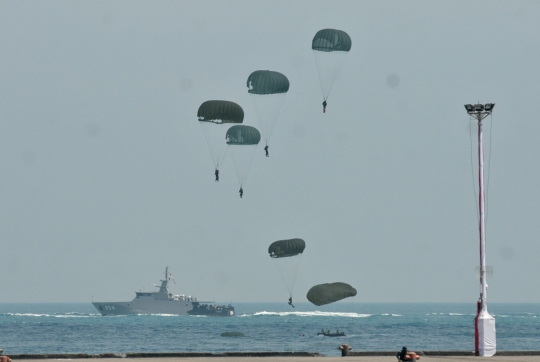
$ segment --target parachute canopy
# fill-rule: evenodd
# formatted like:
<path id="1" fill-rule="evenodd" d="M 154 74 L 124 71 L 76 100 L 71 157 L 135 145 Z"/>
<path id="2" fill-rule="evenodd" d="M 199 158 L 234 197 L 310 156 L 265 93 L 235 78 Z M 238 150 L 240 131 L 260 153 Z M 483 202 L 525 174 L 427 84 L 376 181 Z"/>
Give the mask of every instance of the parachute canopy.
<path id="1" fill-rule="evenodd" d="M 281 258 L 294 256 L 303 253 L 306 245 L 304 240 L 297 238 L 293 239 L 274 241 L 269 247 L 268 250 L 270 257 L 275 258 Z"/>
<path id="2" fill-rule="evenodd" d="M 242 188 L 247 177 L 254 155 L 256 149 L 261 138 L 260 132 L 254 127 L 242 125 L 234 125 L 227 130 L 226 135 L 226 143 L 232 157 L 240 186 Z"/>
<path id="3" fill-rule="evenodd" d="M 261 136 L 259 131 L 255 128 L 250 126 L 240 125 L 236 125 L 231 127 L 227 130 L 226 137 L 226 143 L 229 145 L 256 145 L 260 142 Z"/>
<path id="4" fill-rule="evenodd" d="M 205 102 L 199 107 L 197 115 L 199 122 L 209 122 L 218 124 L 227 123 L 243 123 L 244 111 L 239 105 L 233 102 L 220 100 L 210 100 Z"/>
<path id="5" fill-rule="evenodd" d="M 345 32 L 340 30 L 332 29 L 323 29 L 318 31 L 312 41 L 312 48 L 313 50 L 326 52 L 341 51 L 347 52 L 350 51 L 352 43 L 350 36 Z"/>
<path id="6" fill-rule="evenodd" d="M 233 102 L 221 100 L 210 100 L 203 103 L 199 108 L 197 114 L 199 124 L 204 133 L 216 171 L 219 168 L 223 161 L 227 151 L 227 145 L 223 140 L 227 130 L 231 123 L 242 123 L 244 116 L 243 109 L 237 104 Z"/>
<path id="7" fill-rule="evenodd" d="M 324 29 L 317 32 L 312 41 L 312 48 L 316 61 L 323 97 L 325 101 L 328 99 L 329 95 L 347 54 L 351 48 L 351 39 L 348 34 L 341 30 L 329 29 Z"/>
<path id="8" fill-rule="evenodd" d="M 263 95 L 285 93 L 288 91 L 290 85 L 289 81 L 286 76 L 278 72 L 266 70 L 267 71 L 259 70 L 250 74 L 247 81 L 248 92 L 252 94 L 256 94 Z"/>
<path id="9" fill-rule="evenodd" d="M 301 260 L 302 254 L 306 246 L 306 244 L 304 240 L 295 237 L 294 239 L 280 240 L 271 243 L 268 248 L 268 252 L 279 273 L 281 278 L 287 289 L 292 297 L 297 276 Z"/>
<path id="10" fill-rule="evenodd" d="M 286 76 L 278 72 L 266 70 L 257 70 L 249 75 L 247 81 L 248 93 L 253 102 L 259 123 L 261 132 L 267 146 L 268 145 L 278 118 L 279 113 L 281 109 L 286 95 L 289 89 L 290 83 Z"/>
<path id="11" fill-rule="evenodd" d="M 332 303 L 351 296 L 356 296 L 357 290 L 348 284 L 340 282 L 320 284 L 313 287 L 308 291 L 307 295 L 307 299 L 312 303 L 319 306 Z"/>

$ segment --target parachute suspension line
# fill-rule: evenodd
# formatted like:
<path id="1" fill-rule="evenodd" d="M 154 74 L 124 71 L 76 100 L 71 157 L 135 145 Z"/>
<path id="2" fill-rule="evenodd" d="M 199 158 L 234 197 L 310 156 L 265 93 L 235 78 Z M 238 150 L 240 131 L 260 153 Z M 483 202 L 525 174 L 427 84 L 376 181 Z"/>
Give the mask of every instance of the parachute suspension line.
<path id="1" fill-rule="evenodd" d="M 215 167 L 218 169 L 223 162 L 228 150 L 226 145 L 222 140 L 225 133 L 225 124 L 217 124 L 209 122 L 199 122 L 200 127 L 206 139 L 208 147 L 210 151 L 211 157 Z"/>
<path id="2" fill-rule="evenodd" d="M 267 145 L 268 144 L 278 120 L 286 97 L 286 93 L 279 93 L 275 94 L 265 95 L 249 94 L 255 109 L 261 133 Z"/>
<path id="3" fill-rule="evenodd" d="M 316 67 L 317 69 L 322 93 L 324 101 L 326 101 L 328 97 L 325 95 L 324 91 L 323 82 L 323 78 L 321 74 L 321 71 L 322 65 L 319 59 L 319 57 L 317 57 L 316 51 L 313 51 L 315 56 L 316 63 Z"/>
<path id="4" fill-rule="evenodd" d="M 294 290 L 294 287 L 296 282 L 298 270 L 300 265 L 302 256 L 304 254 L 300 254 L 299 259 L 298 257 L 298 262 L 296 263 L 296 267 L 294 271 L 294 277 L 292 283 L 291 292 L 291 296 L 292 294 L 292 290 Z"/>
<path id="5" fill-rule="evenodd" d="M 472 130 L 474 123 L 470 122 L 474 119 L 470 116 L 469 118 L 470 148 L 471 150 L 470 155 L 472 178 L 471 178 L 473 186 L 474 203 L 475 203 L 477 214 L 477 220 L 479 224 L 480 222 L 480 217 L 479 212 L 478 205 L 476 201 L 477 199 L 476 194 L 475 177 L 474 170 L 473 151 Z"/>
<path id="6" fill-rule="evenodd" d="M 273 262 L 279 274 L 281 279 L 290 295 L 292 296 L 301 260 L 302 253 L 297 256 L 293 256 L 297 259 L 291 263 L 291 260 L 286 260 L 287 258 L 273 258 Z"/>
<path id="7" fill-rule="evenodd" d="M 328 99 L 334 83 L 341 69 L 348 52 L 342 51 L 329 52 L 313 50 L 316 62 L 323 97 L 325 101 Z"/>
<path id="8" fill-rule="evenodd" d="M 280 269 L 277 264 L 277 262 L 274 258 L 274 264 L 279 274 L 282 281 L 286 287 L 292 297 L 292 289 L 290 289 L 286 280 L 285 275 Z"/>
<path id="9" fill-rule="evenodd" d="M 240 186 L 241 188 L 245 182 L 251 166 L 254 157 L 256 152 L 257 145 L 232 146 L 229 146 L 236 172 Z"/>

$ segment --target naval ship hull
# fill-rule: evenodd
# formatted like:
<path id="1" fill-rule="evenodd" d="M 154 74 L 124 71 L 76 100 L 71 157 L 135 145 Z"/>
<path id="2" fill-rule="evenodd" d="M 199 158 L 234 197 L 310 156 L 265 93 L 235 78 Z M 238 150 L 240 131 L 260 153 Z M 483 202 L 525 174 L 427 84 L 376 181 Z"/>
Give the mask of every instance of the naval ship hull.
<path id="1" fill-rule="evenodd" d="M 169 294 L 168 283 L 172 278 L 172 274 L 168 274 L 168 266 L 165 271 L 165 278 L 162 282 L 159 291 L 155 292 L 135 292 L 136 296 L 131 302 L 91 302 L 101 315 L 106 316 L 137 314 L 159 314 L 182 315 L 211 316 L 235 316 L 235 311 L 233 305 L 223 306 L 218 306 L 209 302 L 198 301 L 196 297 Z"/>
<path id="2" fill-rule="evenodd" d="M 163 301 L 154 301 L 146 303 L 126 302 L 92 302 L 94 306 L 102 316 L 126 315 L 135 314 L 160 314 L 183 315 L 195 315 L 218 316 L 235 316 L 235 311 L 233 306 L 203 306 L 198 302 Z"/>

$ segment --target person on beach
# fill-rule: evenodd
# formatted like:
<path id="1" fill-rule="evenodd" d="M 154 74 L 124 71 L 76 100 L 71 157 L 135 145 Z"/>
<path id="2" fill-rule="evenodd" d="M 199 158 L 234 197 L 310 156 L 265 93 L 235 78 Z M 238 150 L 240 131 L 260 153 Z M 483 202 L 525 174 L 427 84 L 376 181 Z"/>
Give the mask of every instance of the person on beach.
<path id="1" fill-rule="evenodd" d="M 215 181 L 218 182 L 219 182 L 219 171 L 217 168 L 215 171 Z"/>
<path id="2" fill-rule="evenodd" d="M 264 149 L 266 153 L 266 157 L 269 157 L 269 152 L 268 151 L 269 147 L 267 144 Z"/>
<path id="3" fill-rule="evenodd" d="M 419 357 L 415 352 L 410 351 L 409 352 L 405 346 L 404 346 L 400 352 L 398 354 L 399 360 L 402 361 L 416 361 L 420 359 L 420 355 Z"/>
<path id="4" fill-rule="evenodd" d="M 296 307 L 292 304 L 292 296 L 290 296 L 288 303 L 290 305 L 294 308 Z"/>

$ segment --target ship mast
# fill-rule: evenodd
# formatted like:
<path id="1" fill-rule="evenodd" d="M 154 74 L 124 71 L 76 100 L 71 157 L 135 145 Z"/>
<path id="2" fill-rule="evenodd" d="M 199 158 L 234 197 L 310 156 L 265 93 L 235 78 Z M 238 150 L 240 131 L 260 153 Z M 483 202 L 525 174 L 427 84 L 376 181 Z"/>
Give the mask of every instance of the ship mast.
<path id="1" fill-rule="evenodd" d="M 483 145 L 482 120 L 491 114 L 495 104 L 489 103 L 484 105 L 480 104 L 473 105 L 469 104 L 465 105 L 468 114 L 478 122 L 478 175 L 479 189 L 478 208 L 479 212 L 480 272 L 480 296 L 477 308 L 477 315 L 475 319 L 475 355 L 488 357 L 493 356 L 496 352 L 496 340 L 495 319 L 488 313 L 487 306 L 486 258 L 485 255 L 485 204 L 484 181 L 484 158 Z"/>

